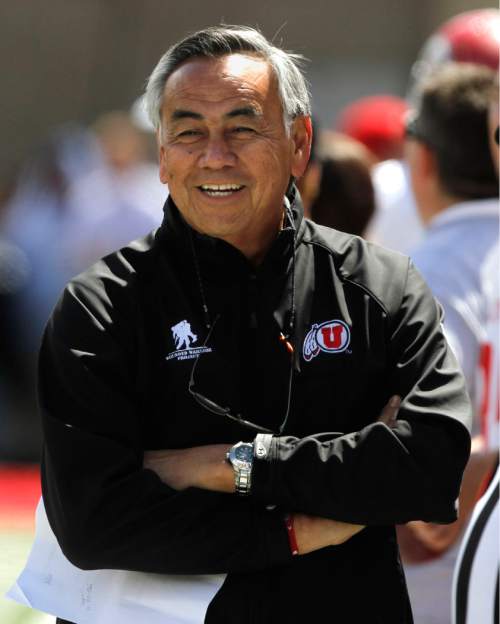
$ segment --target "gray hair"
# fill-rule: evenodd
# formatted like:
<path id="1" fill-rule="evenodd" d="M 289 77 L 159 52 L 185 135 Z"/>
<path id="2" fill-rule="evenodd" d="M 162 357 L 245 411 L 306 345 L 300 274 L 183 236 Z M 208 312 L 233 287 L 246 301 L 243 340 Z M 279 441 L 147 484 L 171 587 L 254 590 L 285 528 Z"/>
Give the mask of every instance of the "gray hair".
<path id="1" fill-rule="evenodd" d="M 279 93 L 283 108 L 285 127 L 289 128 L 291 121 L 298 116 L 311 114 L 308 88 L 301 68 L 304 58 L 300 55 L 287 52 L 273 45 L 256 29 L 242 26 L 221 25 L 200 30 L 170 47 L 160 59 L 148 80 L 145 95 L 147 113 L 156 130 L 160 127 L 163 96 L 165 84 L 172 73 L 185 61 L 195 58 L 213 58 L 236 53 L 248 53 L 256 55 L 269 63 L 277 79 Z"/>

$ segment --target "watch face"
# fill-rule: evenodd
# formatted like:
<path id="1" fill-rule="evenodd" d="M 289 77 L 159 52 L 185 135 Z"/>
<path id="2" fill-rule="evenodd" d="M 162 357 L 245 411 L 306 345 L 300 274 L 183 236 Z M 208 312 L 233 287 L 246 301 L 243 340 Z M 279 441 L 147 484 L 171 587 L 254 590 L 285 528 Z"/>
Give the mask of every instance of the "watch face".
<path id="1" fill-rule="evenodd" d="M 249 446 L 244 445 L 246 446 L 241 446 L 236 449 L 235 450 L 235 455 L 236 459 L 243 461 L 249 461 L 252 459 L 253 451 L 253 447 Z"/>
<path id="2" fill-rule="evenodd" d="M 252 463 L 253 457 L 253 445 L 248 443 L 241 443 L 232 448 L 230 452 L 230 460 L 235 466 L 240 467 L 244 469 L 250 469 Z"/>

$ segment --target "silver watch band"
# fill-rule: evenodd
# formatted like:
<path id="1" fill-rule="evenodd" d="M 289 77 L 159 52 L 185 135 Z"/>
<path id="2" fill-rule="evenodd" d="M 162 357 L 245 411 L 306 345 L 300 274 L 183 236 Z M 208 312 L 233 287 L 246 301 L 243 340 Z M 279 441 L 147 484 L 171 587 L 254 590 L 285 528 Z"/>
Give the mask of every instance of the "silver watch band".
<path id="1" fill-rule="evenodd" d="M 251 470 L 241 469 L 237 469 L 235 472 L 235 488 L 237 493 L 241 495 L 249 495 L 251 488 Z"/>

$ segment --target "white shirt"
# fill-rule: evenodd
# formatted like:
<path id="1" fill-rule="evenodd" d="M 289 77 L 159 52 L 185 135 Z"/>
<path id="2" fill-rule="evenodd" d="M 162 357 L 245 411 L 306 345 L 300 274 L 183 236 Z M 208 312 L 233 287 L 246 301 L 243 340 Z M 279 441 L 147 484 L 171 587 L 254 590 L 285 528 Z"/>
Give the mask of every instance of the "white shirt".
<path id="1" fill-rule="evenodd" d="M 445 313 L 444 327 L 448 339 L 462 367 L 473 404 L 477 406 L 479 401 L 477 370 L 481 351 L 481 346 L 487 339 L 489 320 L 498 303 L 498 273 L 487 269 L 499 248 L 499 207 L 496 198 L 459 203 L 438 214 L 431 222 L 424 240 L 412 255 L 414 262 L 423 275 L 434 294 L 443 306 Z"/>
<path id="2" fill-rule="evenodd" d="M 476 407 L 475 430 L 484 433 L 492 444 L 495 435 L 482 412 L 485 404 L 490 407 L 489 414 L 494 413 L 494 399 L 484 394 L 487 390 L 489 395 L 494 391 L 494 366 L 498 367 L 498 351 L 494 354 L 493 349 L 498 347 L 498 333 L 496 344 L 489 352 L 485 345 L 493 343 L 489 335 L 495 335 L 492 322 L 498 323 L 498 300 L 499 208 L 497 199 L 487 199 L 457 204 L 436 216 L 431 222 L 423 240 L 412 255 L 414 262 L 443 306 L 445 313 L 444 328 L 448 339 L 464 371 L 469 391 Z M 404 565 L 415 619 L 423 624 L 449 624 L 451 620 L 450 599 L 453 573 L 459 545 L 457 544 L 436 560 L 424 564 Z M 486 382 L 486 370 L 489 365 L 490 382 Z"/>
<path id="3" fill-rule="evenodd" d="M 480 421 L 480 429 L 487 449 L 498 449 L 500 442 L 500 290 L 499 286 L 500 276 L 500 250 L 498 244 L 489 254 L 481 272 L 482 282 L 487 289 L 487 302 L 485 334 L 480 350 L 476 378 L 476 387 L 477 411 Z"/>

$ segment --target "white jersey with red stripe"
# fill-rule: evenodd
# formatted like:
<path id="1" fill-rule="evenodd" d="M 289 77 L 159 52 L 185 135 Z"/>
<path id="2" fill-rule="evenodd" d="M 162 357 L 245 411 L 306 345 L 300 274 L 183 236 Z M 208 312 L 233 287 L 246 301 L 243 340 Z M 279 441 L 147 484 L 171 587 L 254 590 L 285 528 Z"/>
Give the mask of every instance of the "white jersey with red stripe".
<path id="1" fill-rule="evenodd" d="M 497 466 L 496 473 L 486 492 L 476 505 L 462 542 L 454 574 L 452 604 L 453 624 L 499 624 L 499 575 L 500 553 L 499 482 L 500 470 Z M 490 253 L 482 268 L 482 281 L 487 291 L 489 305 L 484 339 L 480 346 L 477 381 L 477 403 L 482 435 L 486 449 L 499 449 L 499 424 L 500 404 L 499 387 L 500 365 L 500 300 L 499 291 L 500 269 L 500 253 L 497 245 Z"/>
<path id="2" fill-rule="evenodd" d="M 474 433 L 481 432 L 490 448 L 498 443 L 498 435 L 499 297 L 499 212 L 497 199 L 459 203 L 439 214 L 432 222 L 423 241 L 412 256 L 417 267 L 421 272 L 445 311 L 444 328 L 449 341 L 465 373 L 469 392 L 476 409 Z M 448 624 L 450 620 L 450 601 L 453 571 L 458 553 L 458 544 L 439 558 L 429 563 L 405 566 L 406 575 L 416 622 Z M 490 530 L 492 525 L 488 524 L 488 538 L 484 535 L 481 539 L 496 540 L 490 547 L 490 551 L 498 564 L 498 533 Z M 461 620 L 453 623 L 479 624 L 479 620 Z M 469 608 L 474 607 L 472 594 L 469 600 Z M 478 566 L 474 565 L 473 573 L 477 574 Z"/>
<path id="3" fill-rule="evenodd" d="M 480 421 L 480 431 L 487 449 L 498 449 L 500 442 L 500 313 L 500 254 L 498 244 L 492 251 L 485 262 L 482 272 L 482 282 L 486 288 L 488 308 L 484 336 L 480 346 L 476 379 L 477 397 L 477 411 Z"/>
<path id="4" fill-rule="evenodd" d="M 497 417 L 491 417 L 494 399 L 483 399 L 486 388 L 490 394 L 498 385 L 493 379 L 498 362 L 498 334 L 495 338 L 494 324 L 498 325 L 498 270 L 495 277 L 494 262 L 498 257 L 499 235 L 499 209 L 497 199 L 488 199 L 464 202 L 454 205 L 437 215 L 431 223 L 423 241 L 411 257 L 445 310 L 444 326 L 447 337 L 460 363 L 466 378 L 470 398 L 478 410 L 473 432 L 477 433 Z M 480 421 L 480 415 L 486 409 L 489 414 Z"/>
<path id="5" fill-rule="evenodd" d="M 499 575 L 500 553 L 499 482 L 500 470 L 497 466 L 496 474 L 484 495 L 476 505 L 462 542 L 454 574 L 452 604 L 453 624 L 499 624 Z M 481 275 L 487 294 L 488 308 L 483 342 L 480 347 L 477 375 L 477 405 L 480 421 L 481 433 L 487 449 L 499 449 L 500 397 L 499 393 L 500 361 L 500 300 L 499 291 L 500 269 L 500 255 L 498 244 L 488 256 L 482 268 Z"/>

